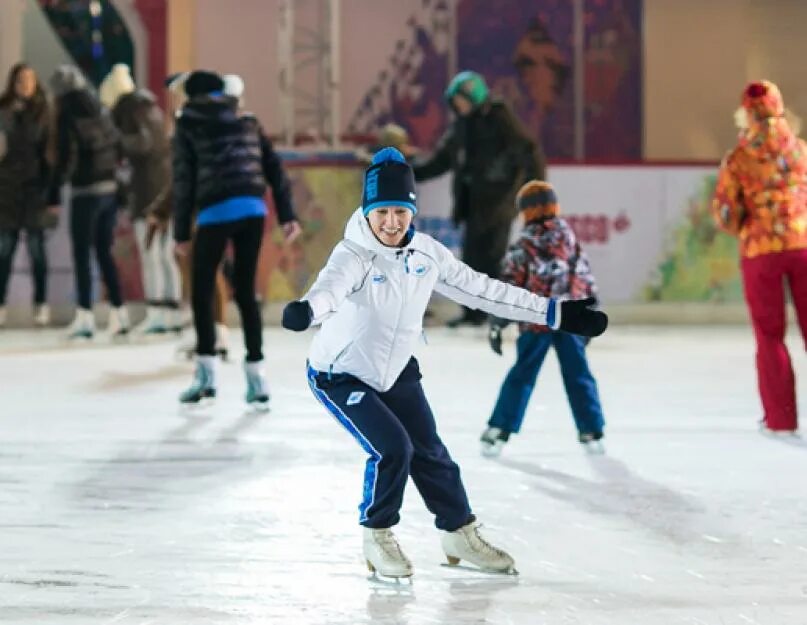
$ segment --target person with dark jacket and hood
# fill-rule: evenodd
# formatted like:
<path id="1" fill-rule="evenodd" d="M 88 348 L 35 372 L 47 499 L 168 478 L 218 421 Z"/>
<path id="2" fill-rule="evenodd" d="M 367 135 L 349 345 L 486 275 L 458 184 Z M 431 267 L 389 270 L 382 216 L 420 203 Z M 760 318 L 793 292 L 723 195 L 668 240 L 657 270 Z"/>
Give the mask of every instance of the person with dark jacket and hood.
<path id="1" fill-rule="evenodd" d="M 15 252 L 21 231 L 24 229 L 34 284 L 34 320 L 37 326 L 48 325 L 50 316 L 46 300 L 47 275 L 48 271 L 45 241 L 45 228 L 47 224 L 46 196 L 49 175 L 48 148 L 51 124 L 49 107 L 46 96 L 33 69 L 24 63 L 18 63 L 10 71 L 6 88 L 0 97 L 0 328 L 6 323 L 5 300 Z"/>
<path id="2" fill-rule="evenodd" d="M 174 234 L 178 254 L 188 254 L 194 221 L 196 225 L 193 247 L 191 299 L 197 336 L 197 363 L 193 383 L 180 397 L 182 404 L 196 404 L 216 396 L 215 361 L 215 328 L 213 314 L 213 296 L 216 274 L 228 243 L 232 243 L 234 251 L 233 279 L 235 300 L 240 312 L 246 348 L 245 372 L 247 384 L 246 402 L 255 408 L 267 409 L 270 395 L 262 368 L 262 318 L 255 291 L 255 280 L 267 209 L 263 197 L 269 183 L 284 236 L 288 242 L 301 232 L 293 210 L 290 185 L 279 158 L 255 117 L 239 110 L 238 99 L 223 93 L 226 84 L 218 74 L 199 70 L 187 77 L 183 85 L 188 99 L 177 120 L 173 143 Z"/>
<path id="3" fill-rule="evenodd" d="M 181 330 L 181 277 L 174 253 L 173 237 L 170 232 L 171 198 L 171 151 L 163 114 L 153 94 L 144 89 L 136 89 L 128 65 L 116 64 L 101 84 L 99 91 L 102 103 L 111 109 L 113 120 L 121 135 L 122 149 L 130 168 L 128 207 L 140 256 L 142 277 L 147 306 L 146 317 L 134 332 L 149 335 Z"/>
<path id="4" fill-rule="evenodd" d="M 513 114 L 504 103 L 491 98 L 483 78 L 478 73 L 463 71 L 454 77 L 445 91 L 445 98 L 457 116 L 440 140 L 436 149 L 428 158 L 413 160 L 416 181 L 424 181 L 453 171 L 453 199 L 452 220 L 456 226 L 465 225 L 461 259 L 472 268 L 495 278 L 507 246 L 512 221 L 515 216 L 514 203 L 515 193 L 521 183 L 533 179 L 545 180 L 544 158 L 538 147 L 526 134 Z M 464 307 L 461 316 L 449 322 L 450 327 L 466 323 L 481 325 L 487 320 L 484 313 Z"/>
<path id="5" fill-rule="evenodd" d="M 56 161 L 49 194 L 50 205 L 55 206 L 60 203 L 60 189 L 65 182 L 70 182 L 70 229 L 78 302 L 76 316 L 69 330 L 69 338 L 93 338 L 95 326 L 92 310 L 92 278 L 89 252 L 93 247 L 111 306 L 108 331 L 112 339 L 126 335 L 129 329 L 128 314 L 124 306 L 117 269 L 112 254 L 118 206 L 116 175 L 121 155 L 119 136 L 110 115 L 77 67 L 63 64 L 55 72 L 49 82 L 56 101 L 57 117 Z"/>

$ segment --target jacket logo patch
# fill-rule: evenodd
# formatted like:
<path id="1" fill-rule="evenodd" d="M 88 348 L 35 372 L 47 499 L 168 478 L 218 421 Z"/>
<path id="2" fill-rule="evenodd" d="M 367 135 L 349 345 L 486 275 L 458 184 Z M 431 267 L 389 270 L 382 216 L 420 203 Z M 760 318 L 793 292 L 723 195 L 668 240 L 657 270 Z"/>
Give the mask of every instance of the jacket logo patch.
<path id="1" fill-rule="evenodd" d="M 354 391 L 347 397 L 346 405 L 350 406 L 355 405 L 360 403 L 365 395 L 365 392 L 361 391 Z"/>
<path id="2" fill-rule="evenodd" d="M 381 274 L 377 274 L 373 276 L 372 275 L 372 279 L 373 283 L 379 284 L 384 283 L 387 279 L 385 275 Z"/>
<path id="3" fill-rule="evenodd" d="M 414 274 L 417 276 L 422 276 L 426 274 L 429 270 L 431 268 L 427 265 L 422 264 L 418 264 L 414 269 Z"/>

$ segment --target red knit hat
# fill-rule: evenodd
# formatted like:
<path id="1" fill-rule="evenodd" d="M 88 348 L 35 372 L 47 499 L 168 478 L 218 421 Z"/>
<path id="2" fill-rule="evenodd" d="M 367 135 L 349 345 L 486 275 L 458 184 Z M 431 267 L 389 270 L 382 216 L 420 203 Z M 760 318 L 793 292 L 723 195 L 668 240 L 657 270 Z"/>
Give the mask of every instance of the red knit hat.
<path id="1" fill-rule="evenodd" d="M 774 117 L 781 117 L 784 113 L 784 106 L 781 93 L 775 84 L 766 80 L 752 82 L 747 85 L 743 92 L 742 101 L 742 105 L 753 119 L 758 120 Z"/>

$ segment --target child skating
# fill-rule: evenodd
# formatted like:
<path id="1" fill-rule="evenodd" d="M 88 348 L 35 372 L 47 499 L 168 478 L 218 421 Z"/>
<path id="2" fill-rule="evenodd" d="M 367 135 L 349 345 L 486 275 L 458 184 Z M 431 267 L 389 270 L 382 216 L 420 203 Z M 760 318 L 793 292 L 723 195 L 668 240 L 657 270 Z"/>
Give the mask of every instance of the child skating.
<path id="1" fill-rule="evenodd" d="M 585 352 L 588 338 L 570 333 L 553 331 L 544 324 L 521 323 L 517 347 L 517 359 L 503 383 L 493 412 L 481 437 L 482 453 L 489 456 L 498 455 L 511 434 L 519 432 L 539 372 L 550 347 L 554 347 L 558 357 L 563 381 L 578 433 L 578 440 L 591 453 L 601 453 L 604 421 L 596 382 L 589 368 Z M 593 305 L 596 301 L 596 285 L 586 256 L 581 250 L 574 233 L 566 221 L 559 216 L 559 206 L 555 192 L 549 183 L 531 180 L 518 191 L 516 205 L 524 219 L 524 226 L 516 243 L 509 249 L 504 261 L 501 279 L 538 295 L 562 301 L 580 299 Z M 501 333 L 508 321 L 494 316 L 491 321 L 490 342 L 492 349 L 501 356 Z"/>

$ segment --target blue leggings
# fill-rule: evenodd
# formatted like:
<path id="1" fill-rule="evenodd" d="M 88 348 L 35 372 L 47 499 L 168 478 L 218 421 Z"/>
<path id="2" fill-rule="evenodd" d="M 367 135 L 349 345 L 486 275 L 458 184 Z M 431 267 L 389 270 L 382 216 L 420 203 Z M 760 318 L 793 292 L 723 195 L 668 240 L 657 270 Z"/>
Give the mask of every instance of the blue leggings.
<path id="1" fill-rule="evenodd" d="M 579 433 L 603 433 L 604 421 L 596 382 L 589 368 L 585 352 L 585 338 L 563 332 L 523 332 L 517 340 L 517 359 L 504 380 L 493 412 L 488 424 L 510 432 L 518 432 L 521 427 L 529 400 L 536 384 L 537 377 L 550 346 L 554 346 L 560 365 L 562 377 L 577 429 Z"/>

